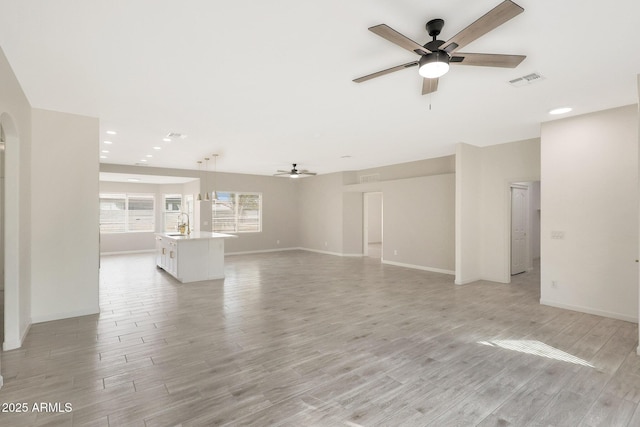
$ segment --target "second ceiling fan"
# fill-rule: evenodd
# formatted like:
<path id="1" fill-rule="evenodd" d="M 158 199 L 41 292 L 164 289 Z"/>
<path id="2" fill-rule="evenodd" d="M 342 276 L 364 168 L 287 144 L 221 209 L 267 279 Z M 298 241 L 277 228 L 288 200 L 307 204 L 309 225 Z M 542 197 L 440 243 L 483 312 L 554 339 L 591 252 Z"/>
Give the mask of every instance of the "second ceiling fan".
<path id="1" fill-rule="evenodd" d="M 427 22 L 426 27 L 428 33 L 433 39 L 426 44 L 421 45 L 384 24 L 373 26 L 369 30 L 395 44 L 420 56 L 419 60 L 400 65 L 358 78 L 352 81 L 359 83 L 387 74 L 415 66 L 419 66 L 419 73 L 423 78 L 422 95 L 437 91 L 438 85 L 438 78 L 447 72 L 450 64 L 514 68 L 522 62 L 527 56 L 521 55 L 488 54 L 482 53 L 463 53 L 458 50 L 485 34 L 503 24 L 524 11 L 522 7 L 509 0 L 504 1 L 447 41 L 437 39 L 444 25 L 444 19 L 434 19 Z"/>

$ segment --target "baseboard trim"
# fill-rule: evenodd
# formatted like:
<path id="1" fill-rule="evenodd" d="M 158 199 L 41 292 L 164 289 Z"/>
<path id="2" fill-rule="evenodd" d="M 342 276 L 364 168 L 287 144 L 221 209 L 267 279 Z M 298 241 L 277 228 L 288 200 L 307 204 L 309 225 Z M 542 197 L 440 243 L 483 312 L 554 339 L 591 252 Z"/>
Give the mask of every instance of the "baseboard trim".
<path id="1" fill-rule="evenodd" d="M 71 312 L 50 314 L 38 316 L 32 316 L 31 321 L 33 323 L 41 323 L 50 321 L 59 320 L 90 315 L 100 314 L 100 307 L 92 309 L 80 310 Z"/>
<path id="2" fill-rule="evenodd" d="M 257 250 L 249 251 L 229 252 L 225 252 L 225 256 L 240 255 L 253 254 L 266 253 L 277 252 L 286 251 L 299 250 L 302 248 L 293 247 L 291 248 L 281 248 L 271 249 Z"/>
<path id="3" fill-rule="evenodd" d="M 2 345 L 2 350 L 5 351 L 15 350 L 16 349 L 21 348 L 24 341 L 30 329 L 31 325 L 30 323 L 25 329 L 25 330 L 20 337 L 18 341 L 4 341 Z"/>
<path id="4" fill-rule="evenodd" d="M 477 278 L 473 278 L 475 279 L 470 279 L 461 281 L 455 280 L 454 283 L 456 285 L 461 285 L 459 286 L 467 285 L 481 280 L 483 279 Z"/>
<path id="5" fill-rule="evenodd" d="M 155 249 L 149 249 L 147 250 L 142 250 L 124 251 L 106 252 L 102 252 L 101 251 L 100 256 L 119 255 L 132 254 L 153 253 L 155 252 Z"/>
<path id="6" fill-rule="evenodd" d="M 417 265 L 404 263 L 395 262 L 382 259 L 381 263 L 385 264 L 414 269 L 438 273 L 451 275 L 455 275 L 455 271 L 431 267 Z"/>
<path id="7" fill-rule="evenodd" d="M 587 307 L 577 306 L 559 303 L 547 300 L 540 299 L 540 304 L 549 306 L 557 308 L 565 309 L 599 316 L 611 318 L 618 320 L 626 321 L 634 323 L 638 323 L 638 318 L 618 313 L 610 312 L 602 310 L 595 309 Z"/>
<path id="8" fill-rule="evenodd" d="M 306 251 L 311 252 L 329 255 L 344 257 L 361 257 L 364 255 L 362 254 L 351 254 L 343 253 L 328 251 L 306 248 L 295 248 L 297 249 Z"/>

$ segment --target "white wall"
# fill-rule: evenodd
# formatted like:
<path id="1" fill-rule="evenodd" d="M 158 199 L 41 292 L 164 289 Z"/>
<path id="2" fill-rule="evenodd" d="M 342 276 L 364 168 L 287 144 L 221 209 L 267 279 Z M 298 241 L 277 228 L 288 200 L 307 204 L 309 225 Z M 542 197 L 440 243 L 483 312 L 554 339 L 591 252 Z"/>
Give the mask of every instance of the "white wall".
<path id="1" fill-rule="evenodd" d="M 530 188 L 530 207 L 531 229 L 532 236 L 531 237 L 531 247 L 533 260 L 540 258 L 540 245 L 541 205 L 541 185 L 539 181 L 529 182 Z"/>
<path id="2" fill-rule="evenodd" d="M 511 279 L 510 252 L 511 245 L 510 240 L 511 233 L 510 222 L 511 209 L 510 198 L 510 183 L 522 181 L 540 181 L 541 160 L 539 139 L 533 139 L 496 145 L 482 148 L 481 202 L 480 220 L 481 234 L 481 279 L 505 283 L 509 283 Z"/>
<path id="3" fill-rule="evenodd" d="M 298 209 L 300 224 L 300 233 L 299 246 L 306 249 L 337 254 L 343 254 L 343 197 L 342 193 L 343 177 L 342 172 L 318 176 L 301 178 L 297 182 L 300 187 L 299 192 Z"/>
<path id="4" fill-rule="evenodd" d="M 30 182 L 31 178 L 31 107 L 18 82 L 1 48 L 0 50 L 0 120 L 4 129 L 6 138 L 5 169 L 6 190 L 5 195 L 5 308 L 5 328 L 3 348 L 7 350 L 20 347 L 30 325 L 31 259 L 30 243 L 31 237 L 31 200 L 29 196 L 31 186 Z"/>
<path id="5" fill-rule="evenodd" d="M 638 107 L 634 105 L 543 123 L 542 128 L 541 235 L 541 303 L 586 312 L 633 321 L 638 319 L 638 267 L 634 260 L 638 258 Z M 552 239 L 552 233 L 563 232 L 563 239 Z"/>
<path id="6" fill-rule="evenodd" d="M 99 221 L 97 197 L 98 189 L 99 124 L 98 119 L 39 109 L 32 109 L 32 174 L 31 205 L 33 210 L 31 247 L 32 265 L 32 301 L 31 316 L 34 323 L 95 313 L 99 313 L 98 288 L 99 234 Z M 66 158 L 73 158 L 72 168 Z"/>
<path id="7" fill-rule="evenodd" d="M 437 175 L 384 182 L 382 188 L 384 201 L 383 214 L 384 241 L 382 259 L 386 263 L 452 274 L 455 269 L 455 173 Z"/>
<path id="8" fill-rule="evenodd" d="M 367 219 L 366 230 L 368 234 L 367 239 L 368 243 L 382 243 L 382 193 L 368 193 L 365 199 L 367 203 Z"/>
<path id="9" fill-rule="evenodd" d="M 455 283 L 459 285 L 476 281 L 482 278 L 480 257 L 482 248 L 480 215 L 481 207 L 481 195 L 482 157 L 481 148 L 459 142 L 456 147 L 455 228 Z"/>
<path id="10" fill-rule="evenodd" d="M 456 154 L 456 284 L 464 284 L 479 280 L 487 280 L 505 283 L 510 283 L 510 183 L 521 181 L 536 181 L 540 179 L 540 140 L 533 139 L 479 148 L 466 144 L 458 144 Z"/>

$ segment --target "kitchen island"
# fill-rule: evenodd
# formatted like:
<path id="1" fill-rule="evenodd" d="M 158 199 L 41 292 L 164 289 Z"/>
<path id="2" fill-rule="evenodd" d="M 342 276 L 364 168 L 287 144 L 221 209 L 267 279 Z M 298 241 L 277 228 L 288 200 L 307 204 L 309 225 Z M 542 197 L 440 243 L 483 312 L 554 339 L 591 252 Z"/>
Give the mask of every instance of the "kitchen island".
<path id="1" fill-rule="evenodd" d="M 156 265 L 161 268 L 181 282 L 184 283 L 207 280 L 224 279 L 224 240 L 228 238 L 234 238 L 238 236 L 211 232 L 196 231 L 189 234 L 171 233 L 156 233 Z"/>

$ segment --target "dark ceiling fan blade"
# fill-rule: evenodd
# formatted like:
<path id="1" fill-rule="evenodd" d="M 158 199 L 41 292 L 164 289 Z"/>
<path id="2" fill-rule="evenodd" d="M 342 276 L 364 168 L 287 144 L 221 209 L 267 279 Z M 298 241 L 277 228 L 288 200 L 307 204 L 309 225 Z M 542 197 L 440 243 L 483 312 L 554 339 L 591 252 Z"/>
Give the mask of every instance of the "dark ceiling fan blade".
<path id="1" fill-rule="evenodd" d="M 274 174 L 274 176 L 290 175 L 292 173 L 288 171 L 287 172 L 283 172 Z"/>
<path id="2" fill-rule="evenodd" d="M 397 66 L 384 70 L 354 79 L 353 81 L 357 83 L 363 82 L 377 77 L 397 71 L 419 65 L 417 61 L 414 61 L 409 63 Z"/>
<path id="3" fill-rule="evenodd" d="M 314 176 L 318 174 L 311 172 L 304 172 L 302 171 L 298 173 L 301 175 L 309 175 Z"/>
<path id="4" fill-rule="evenodd" d="M 513 68 L 517 67 L 526 57 L 525 55 L 514 55 L 494 54 L 472 53 L 463 53 L 457 52 L 451 59 L 450 64 L 456 64 L 478 66 Z"/>
<path id="5" fill-rule="evenodd" d="M 430 79 L 428 78 L 423 78 L 422 95 L 423 95 L 435 92 L 437 90 L 438 86 L 439 79 L 437 78 Z"/>
<path id="6" fill-rule="evenodd" d="M 494 8 L 450 39 L 439 48 L 450 53 L 454 52 L 458 49 L 463 47 L 485 34 L 503 24 L 524 11 L 522 7 L 509 0 L 505 0 Z"/>
<path id="7" fill-rule="evenodd" d="M 403 35 L 385 24 L 380 24 L 369 28 L 369 30 L 395 44 L 403 48 L 419 55 L 425 55 L 431 52 L 419 44 Z"/>

